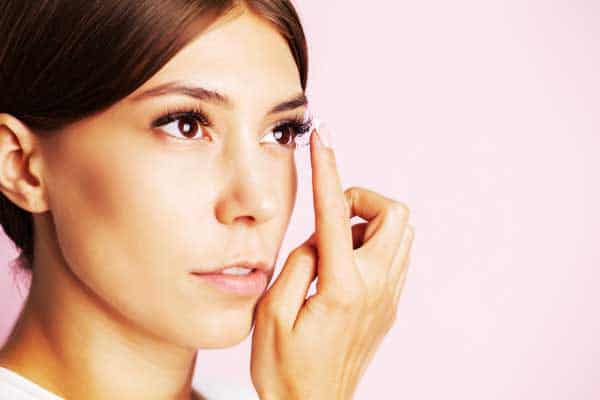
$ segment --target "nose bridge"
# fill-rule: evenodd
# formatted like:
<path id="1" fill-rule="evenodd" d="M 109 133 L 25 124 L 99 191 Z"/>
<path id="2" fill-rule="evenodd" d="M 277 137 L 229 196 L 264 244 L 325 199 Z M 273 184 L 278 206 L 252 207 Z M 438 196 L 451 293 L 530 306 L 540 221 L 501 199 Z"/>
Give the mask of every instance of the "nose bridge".
<path id="1" fill-rule="evenodd" d="M 249 139 L 250 135 L 237 135 L 235 139 L 229 138 L 223 146 L 221 158 L 222 162 L 219 168 L 223 173 L 225 181 L 217 206 L 217 217 L 223 224 L 230 224 L 239 219 L 250 220 L 257 224 L 270 219 L 275 213 L 276 206 L 272 193 L 273 188 L 270 181 L 268 168 L 261 164 L 259 151 L 260 147 L 256 142 Z"/>

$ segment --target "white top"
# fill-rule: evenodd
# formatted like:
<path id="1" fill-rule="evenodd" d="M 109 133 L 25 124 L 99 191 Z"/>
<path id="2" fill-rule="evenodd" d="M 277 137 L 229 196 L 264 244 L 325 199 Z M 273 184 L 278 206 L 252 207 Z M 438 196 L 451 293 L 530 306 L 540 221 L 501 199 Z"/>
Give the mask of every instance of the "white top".
<path id="1" fill-rule="evenodd" d="M 57 395 L 19 374 L 9 369 L 0 366 L 0 400 L 65 400 L 64 398 Z M 197 384 L 198 388 L 193 388 L 196 392 L 199 388 L 201 394 L 209 400 L 259 400 L 253 388 L 234 385 L 228 382 L 218 382 L 210 381 Z"/>
<path id="2" fill-rule="evenodd" d="M 0 400 L 64 400 L 64 398 L 56 395 L 21 375 L 13 371 L 3 367 L 0 367 Z"/>

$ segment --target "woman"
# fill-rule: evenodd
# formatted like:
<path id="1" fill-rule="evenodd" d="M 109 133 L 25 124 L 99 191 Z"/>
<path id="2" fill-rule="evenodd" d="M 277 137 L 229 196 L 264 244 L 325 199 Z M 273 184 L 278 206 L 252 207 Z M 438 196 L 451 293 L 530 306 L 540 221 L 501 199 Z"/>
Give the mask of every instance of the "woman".
<path id="1" fill-rule="evenodd" d="M 348 399 L 380 341 L 393 322 L 408 263 L 413 234 L 405 205 L 363 188 L 341 189 L 333 149 L 319 144 L 324 131 L 317 127 L 306 102 L 307 52 L 304 34 L 293 5 L 283 0 L 214 1 L 116 0 L 93 1 L 55 0 L 37 1 L 9 0 L 0 4 L 0 148 L 1 223 L 6 233 L 21 250 L 19 267 L 32 272 L 31 288 L 24 308 L 0 355 L 0 391 L 27 399 L 178 399 L 203 398 L 191 385 L 197 348 L 222 348 L 240 343 L 254 326 L 251 359 L 251 377 L 260 399 Z M 311 151 L 316 232 L 289 255 L 274 284 L 267 290 L 296 199 L 296 174 L 294 153 L 304 137 Z M 304 299 L 318 271 L 317 294 Z M 351 226 L 350 218 L 356 214 L 370 222 Z"/>

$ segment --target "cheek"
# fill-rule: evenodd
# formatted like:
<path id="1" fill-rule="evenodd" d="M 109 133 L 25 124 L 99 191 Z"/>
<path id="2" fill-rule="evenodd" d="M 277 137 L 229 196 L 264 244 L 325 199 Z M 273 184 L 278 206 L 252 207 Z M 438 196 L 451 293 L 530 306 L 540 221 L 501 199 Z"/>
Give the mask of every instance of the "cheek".
<path id="1" fill-rule="evenodd" d="M 88 268 L 94 271 L 103 270 L 103 277 L 109 271 L 118 275 L 137 273 L 147 278 L 162 278 L 166 275 L 178 273 L 170 262 L 177 258 L 177 248 L 199 247 L 202 238 L 200 234 L 211 217 L 209 201 L 211 193 L 204 191 L 204 198 L 195 187 L 210 187 L 210 178 L 196 175 L 194 181 L 190 182 L 174 163 L 164 163 L 150 154 L 140 151 L 137 155 L 130 152 L 113 152 L 111 158 L 102 152 L 96 151 L 61 161 L 64 168 L 55 179 L 50 195 L 54 200 L 51 206 L 61 247 L 74 268 Z"/>
<path id="2" fill-rule="evenodd" d="M 261 168 L 262 173 L 259 174 L 265 181 L 277 186 L 272 192 L 276 193 L 280 196 L 280 200 L 286 205 L 286 209 L 290 208 L 295 200 L 297 189 L 297 184 L 298 178 L 296 165 L 295 152 L 283 149 L 274 149 L 272 154 L 269 154 L 268 160 Z"/>
<path id="3" fill-rule="evenodd" d="M 121 156 L 111 158 L 103 157 L 98 153 L 91 153 L 87 156 L 63 160 L 64 170 L 56 177 L 51 191 L 57 238 L 68 267 L 99 301 L 108 305 L 111 313 L 120 315 L 137 326 L 169 341 L 192 347 L 214 344 L 236 341 L 250 323 L 251 305 L 245 301 L 225 307 L 232 316 L 228 319 L 221 311 L 231 298 L 223 297 L 218 302 L 214 292 L 200 289 L 198 285 L 191 282 L 188 272 L 190 265 L 195 261 L 199 263 L 211 259 L 202 252 L 210 249 L 206 233 L 212 217 L 207 213 L 210 208 L 193 188 L 209 184 L 196 174 L 194 183 L 173 172 L 174 166 L 159 167 L 148 158 Z M 223 332 L 231 332 L 231 338 L 223 336 Z"/>
<path id="4" fill-rule="evenodd" d="M 102 270 L 102 279 L 137 272 L 145 279 L 161 279 L 185 274 L 198 263 L 205 262 L 211 263 L 223 257 L 222 248 L 214 243 L 227 239 L 221 222 L 215 218 L 215 203 L 237 200 L 221 197 L 236 192 L 229 185 L 238 184 L 225 178 L 222 165 L 200 154 L 183 152 L 175 154 L 161 147 L 137 147 L 139 151 L 131 151 L 135 146 L 130 142 L 113 140 L 110 145 L 105 141 L 94 146 L 82 141 L 75 147 L 65 149 L 53 170 L 49 192 L 52 212 L 60 245 L 70 266 L 79 269 L 89 269 L 91 273 Z M 266 155 L 252 179 L 257 178 L 259 182 L 255 188 L 257 196 L 275 196 L 273 218 L 257 228 L 257 235 L 276 243 L 278 234 L 285 232 L 295 204 L 297 185 L 297 174 L 293 155 Z M 272 246 L 264 245 L 259 249 L 268 253 Z"/>
<path id="5" fill-rule="evenodd" d="M 211 337 L 228 330 L 236 332 L 248 325 L 253 304 L 244 302 L 231 305 L 231 298 L 209 290 L 200 290 L 197 284 L 191 282 L 188 273 L 191 268 L 211 264 L 225 257 L 222 246 L 216 245 L 227 239 L 227 231 L 215 218 L 214 206 L 229 184 L 219 165 L 198 154 L 179 153 L 177 157 L 163 147 L 137 146 L 130 141 L 108 140 L 68 142 L 50 167 L 51 177 L 48 183 L 50 205 L 56 228 L 56 239 L 68 266 L 79 279 L 102 299 L 128 318 L 162 336 L 170 336 L 193 332 L 195 336 L 179 340 L 190 344 L 195 338 Z M 267 194 L 277 196 L 277 215 L 259 228 L 255 238 L 267 258 L 272 256 L 283 239 L 295 203 L 297 179 L 294 157 L 285 155 L 265 157 L 259 175 Z M 226 304 L 233 317 L 227 318 L 222 309 Z M 209 327 L 215 331 L 201 333 Z"/>
<path id="6" fill-rule="evenodd" d="M 264 249 L 269 249 L 268 254 L 278 254 L 284 238 L 285 234 L 288 229 L 295 206 L 297 194 L 298 179 L 296 165 L 294 159 L 275 163 L 269 168 L 265 169 L 265 174 L 263 178 L 266 182 L 270 182 L 266 185 L 269 193 L 276 197 L 275 203 L 277 204 L 277 215 L 271 220 L 265 224 L 266 226 L 261 235 L 261 241 Z"/>
<path id="7" fill-rule="evenodd" d="M 296 200 L 297 193 L 298 179 L 296 165 L 295 160 L 292 160 L 288 167 L 284 171 L 284 175 L 280 179 L 282 183 L 282 191 L 284 194 L 284 201 L 286 205 L 286 212 L 288 213 L 286 221 L 286 228 L 294 208 Z"/>
<path id="8" fill-rule="evenodd" d="M 113 142 L 111 149 L 106 142 L 97 146 L 82 141 L 76 146 L 65 146 L 50 166 L 48 185 L 51 212 L 53 216 L 57 242 L 68 267 L 84 284 L 115 309 L 145 325 L 171 318 L 172 308 L 196 307 L 201 299 L 195 298 L 196 304 L 191 304 L 189 293 L 182 293 L 192 259 L 197 262 L 206 259 L 202 253 L 206 243 L 206 228 L 214 218 L 210 213 L 209 196 L 202 197 L 200 191 L 194 188 L 210 185 L 210 180 L 194 173 L 194 182 L 181 173 L 181 164 L 177 165 L 162 159 L 150 150 L 131 151 L 132 143 Z"/>

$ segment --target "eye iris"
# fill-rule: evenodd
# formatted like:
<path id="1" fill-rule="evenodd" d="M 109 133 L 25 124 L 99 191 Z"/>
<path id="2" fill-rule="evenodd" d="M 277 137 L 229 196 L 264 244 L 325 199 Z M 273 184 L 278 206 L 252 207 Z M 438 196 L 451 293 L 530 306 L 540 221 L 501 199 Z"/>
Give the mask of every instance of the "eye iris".
<path id="1" fill-rule="evenodd" d="M 289 144 L 289 137 L 293 135 L 293 132 L 290 132 L 294 129 L 291 127 L 283 127 L 279 130 L 275 131 L 275 135 L 274 135 L 277 140 L 281 140 L 279 139 L 284 138 L 286 139 L 283 144 Z"/>
<path id="2" fill-rule="evenodd" d="M 183 135 L 187 137 L 185 138 L 194 137 L 198 130 L 198 127 L 193 118 L 187 117 L 184 116 L 179 118 L 179 120 L 178 127 L 183 134 Z"/>

